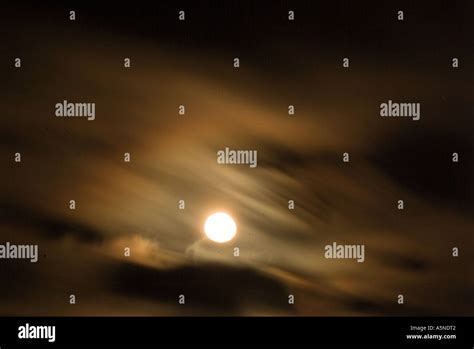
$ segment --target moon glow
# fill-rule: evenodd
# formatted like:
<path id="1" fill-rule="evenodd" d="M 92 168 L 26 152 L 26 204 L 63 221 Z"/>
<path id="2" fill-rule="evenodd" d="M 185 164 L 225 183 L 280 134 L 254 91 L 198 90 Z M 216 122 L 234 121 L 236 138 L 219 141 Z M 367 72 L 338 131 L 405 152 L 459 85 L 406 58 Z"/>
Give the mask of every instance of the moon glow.
<path id="1" fill-rule="evenodd" d="M 237 231 L 237 227 L 235 222 L 229 214 L 222 212 L 218 212 L 209 216 L 206 221 L 204 226 L 204 230 L 207 237 L 211 240 L 215 242 L 222 243 L 227 242 L 231 240 L 235 237 Z"/>

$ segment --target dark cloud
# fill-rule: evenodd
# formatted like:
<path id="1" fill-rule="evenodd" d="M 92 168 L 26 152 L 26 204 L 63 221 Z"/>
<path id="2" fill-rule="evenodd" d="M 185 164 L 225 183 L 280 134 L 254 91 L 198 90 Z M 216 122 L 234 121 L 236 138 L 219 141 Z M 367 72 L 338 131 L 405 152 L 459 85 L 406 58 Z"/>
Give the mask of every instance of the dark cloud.
<path id="1" fill-rule="evenodd" d="M 472 178 L 474 174 L 474 162 L 473 143 L 471 137 L 467 135 L 451 135 L 441 130 L 434 132 L 424 129 L 420 129 L 416 131 L 407 130 L 379 147 L 375 156 L 374 163 L 391 178 L 416 194 L 440 204 L 453 204 L 462 209 L 471 209 L 474 204 L 474 188 Z M 459 163 L 453 163 L 451 155 L 455 152 L 459 154 Z"/>
<path id="2" fill-rule="evenodd" d="M 215 264 L 205 264 L 193 265 L 167 270 L 159 270 L 141 265 L 128 263 L 122 263 L 110 275 L 111 290 L 125 296 L 143 298 L 157 302 L 176 305 L 178 301 L 178 295 L 186 295 L 186 307 L 212 315 L 237 314 L 243 309 L 252 309 L 252 307 L 273 312 L 292 312 L 292 308 L 288 303 L 288 293 L 282 283 L 278 281 L 249 268 L 244 268 Z"/>
<path id="3" fill-rule="evenodd" d="M 377 254 L 380 262 L 391 267 L 400 269 L 406 271 L 416 273 L 428 272 L 430 269 L 429 263 L 416 256 L 408 256 L 401 253 L 396 253 L 384 251 L 380 251 L 379 253 L 375 252 L 373 254 L 376 258 Z"/>
<path id="4" fill-rule="evenodd" d="M 70 236 L 76 239 L 80 242 L 93 243 L 98 243 L 103 242 L 104 234 L 93 228 L 88 226 L 83 223 L 75 222 L 70 219 L 49 216 L 47 213 L 7 202 L 3 202 L 0 218 L 2 219 L 3 224 L 11 224 L 21 229 L 26 228 L 36 230 L 39 236 L 43 236 L 52 239 L 59 239 Z M 12 238 L 15 234 L 8 233 Z"/>

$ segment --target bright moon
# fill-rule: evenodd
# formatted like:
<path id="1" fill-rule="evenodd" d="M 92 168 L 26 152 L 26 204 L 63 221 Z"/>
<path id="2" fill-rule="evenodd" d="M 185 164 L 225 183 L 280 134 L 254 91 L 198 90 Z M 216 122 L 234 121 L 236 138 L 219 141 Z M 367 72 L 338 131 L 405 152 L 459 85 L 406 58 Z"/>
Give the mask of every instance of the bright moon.
<path id="1" fill-rule="evenodd" d="M 213 214 L 208 217 L 205 223 L 204 228 L 205 233 L 210 240 L 220 243 L 223 243 L 232 240 L 236 234 L 237 227 L 234 221 L 231 216 L 227 214 L 222 212 L 218 212 Z"/>

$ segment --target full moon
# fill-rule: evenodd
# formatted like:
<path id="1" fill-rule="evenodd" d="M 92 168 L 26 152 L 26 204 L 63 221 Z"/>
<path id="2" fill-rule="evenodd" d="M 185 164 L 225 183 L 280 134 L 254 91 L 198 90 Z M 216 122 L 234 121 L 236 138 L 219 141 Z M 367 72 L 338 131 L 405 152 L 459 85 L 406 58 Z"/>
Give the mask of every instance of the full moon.
<path id="1" fill-rule="evenodd" d="M 205 223 L 204 228 L 205 233 L 209 239 L 215 242 L 222 243 L 232 240 L 236 234 L 237 227 L 234 221 L 231 216 L 227 214 L 222 212 L 218 212 L 213 214 L 208 217 Z"/>

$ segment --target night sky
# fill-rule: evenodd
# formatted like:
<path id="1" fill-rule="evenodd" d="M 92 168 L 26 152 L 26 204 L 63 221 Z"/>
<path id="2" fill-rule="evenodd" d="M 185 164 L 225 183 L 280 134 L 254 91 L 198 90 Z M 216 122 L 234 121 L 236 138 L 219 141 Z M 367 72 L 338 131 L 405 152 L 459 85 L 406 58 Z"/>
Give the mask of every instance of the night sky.
<path id="1" fill-rule="evenodd" d="M 0 73 L 2 77 L 0 145 L 1 180 L 0 217 L 0 243 L 39 244 L 39 262 L 0 259 L 0 315 L 423 315 L 473 315 L 474 246 L 473 35 L 473 1 L 406 1 L 378 2 L 332 1 L 215 1 L 173 1 L 87 4 L 21 1 L 2 4 L 0 26 L 2 34 Z M 236 239 L 219 245 L 206 239 L 202 228 L 207 215 L 220 209 L 231 213 L 239 226 Z M 64 100 L 96 103 L 96 120 L 55 117 L 54 105 Z M 380 117 L 380 104 L 389 100 L 421 103 L 421 120 Z M 226 148 L 258 150 L 258 167 L 216 164 L 216 151 Z M 324 246 L 332 243 L 365 245 L 365 261 L 325 259 Z M 186 11 L 186 21 L 178 21 L 179 10 Z M 69 10 L 76 11 L 76 21 L 69 21 Z M 288 21 L 288 10 L 295 11 L 295 21 Z M 180 104 L 186 107 L 186 115 L 177 115 Z M 131 153 L 131 162 L 123 162 L 124 152 Z M 178 304 L 179 294 L 186 295 L 186 304 Z M 342 67 L 344 57 L 350 58 L 350 68 Z M 16 57 L 21 57 L 21 69 L 13 66 Z M 397 11 L 404 10 L 404 21 L 397 20 Z M 124 68 L 124 58 L 131 58 L 131 68 Z M 295 105 L 295 115 L 288 115 L 288 105 Z M 69 210 L 69 200 L 76 200 L 76 210 Z M 16 152 L 21 152 L 21 164 L 13 160 Z M 350 162 L 342 162 L 344 152 L 350 153 Z M 288 200 L 295 201 L 295 210 L 288 210 Z M 404 200 L 404 210 L 397 209 L 397 200 Z M 233 67 L 234 57 L 240 58 L 240 68 Z M 459 68 L 452 67 L 453 57 L 459 58 Z M 290 293 L 295 296 L 295 304 L 287 304 Z M 452 162 L 452 153 L 459 153 L 459 162 Z M 69 304 L 69 295 L 76 295 L 76 304 Z M 459 248 L 459 257 L 452 256 L 453 246 Z M 180 211 L 178 201 L 185 200 L 186 208 Z M 132 249 L 129 257 L 123 256 L 125 247 Z M 233 255 L 234 247 L 241 249 L 239 258 Z M 396 303 L 401 293 L 406 303 Z"/>

